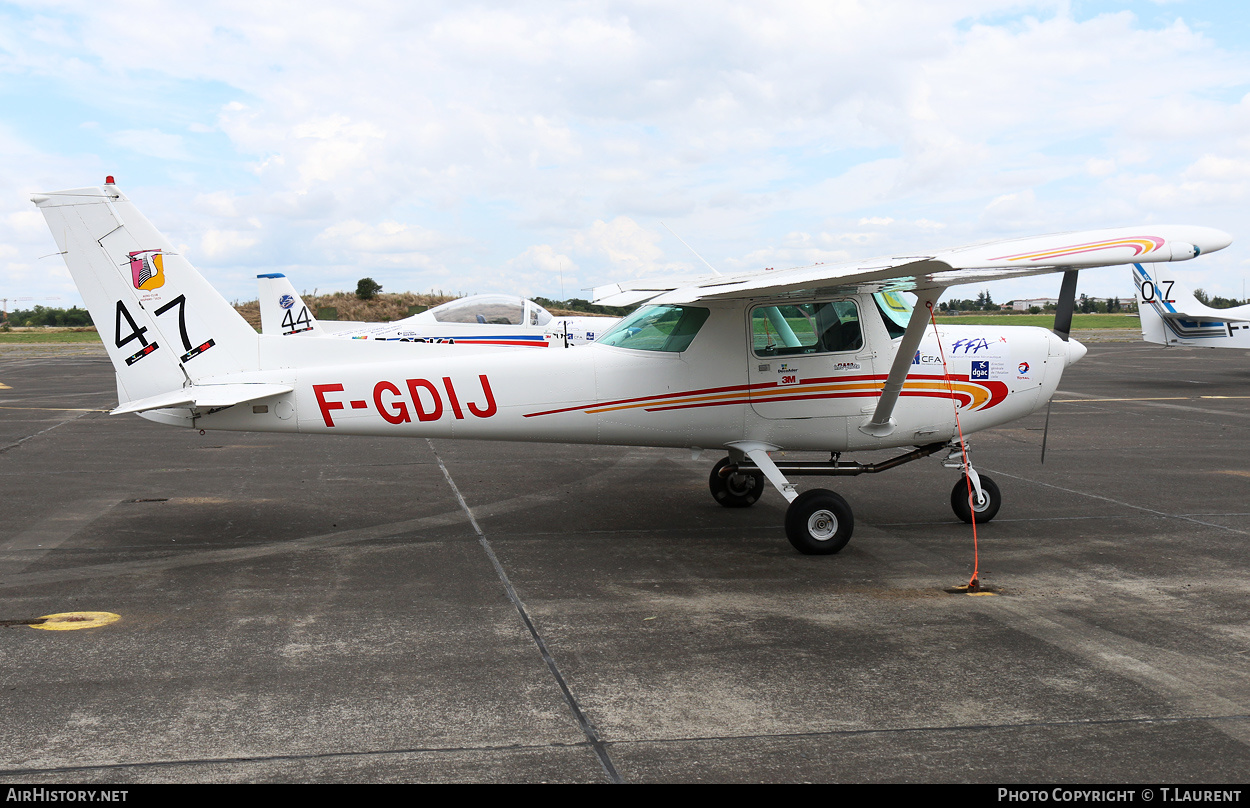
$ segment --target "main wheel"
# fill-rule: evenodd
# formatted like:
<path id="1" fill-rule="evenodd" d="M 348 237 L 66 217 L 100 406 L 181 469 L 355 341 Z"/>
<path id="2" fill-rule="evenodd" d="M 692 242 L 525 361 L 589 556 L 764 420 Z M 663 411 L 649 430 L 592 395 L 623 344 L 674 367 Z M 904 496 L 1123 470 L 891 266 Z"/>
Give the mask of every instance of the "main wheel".
<path id="1" fill-rule="evenodd" d="M 790 504 L 785 517 L 785 527 L 788 540 L 800 553 L 821 555 L 838 553 L 849 541 L 854 527 L 854 518 L 850 507 L 842 497 L 832 491 L 821 489 L 812 489 L 801 494 Z"/>
<path id="2" fill-rule="evenodd" d="M 713 496 L 724 507 L 747 507 L 755 503 L 761 495 L 765 486 L 765 478 L 761 471 L 749 472 L 736 471 L 721 477 L 721 469 L 733 462 L 729 457 L 725 457 L 714 466 L 709 477 L 709 487 Z"/>
<path id="3" fill-rule="evenodd" d="M 975 512 L 976 523 L 986 523 L 992 520 L 999 510 L 1002 500 L 999 488 L 991 479 L 984 475 L 978 476 L 985 502 L 976 504 L 971 510 L 969 500 L 969 484 L 966 475 L 961 477 L 952 490 L 951 495 L 951 505 L 956 517 L 967 523 L 973 523 L 972 512 Z M 973 488 L 973 498 L 977 494 Z"/>

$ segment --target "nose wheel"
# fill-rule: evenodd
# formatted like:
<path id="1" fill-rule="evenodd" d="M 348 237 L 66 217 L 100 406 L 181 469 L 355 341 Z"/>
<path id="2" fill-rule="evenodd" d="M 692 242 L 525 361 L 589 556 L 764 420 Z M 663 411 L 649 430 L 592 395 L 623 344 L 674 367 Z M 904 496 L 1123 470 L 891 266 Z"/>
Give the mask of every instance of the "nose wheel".
<path id="1" fill-rule="evenodd" d="M 979 475 L 979 482 L 981 496 L 978 502 L 977 491 L 973 488 L 970 507 L 969 482 L 967 475 L 963 475 L 953 488 L 951 494 L 951 505 L 956 517 L 967 523 L 972 523 L 974 512 L 976 523 L 986 523 L 993 519 L 1002 504 L 1002 497 L 998 486 L 989 478 L 984 475 Z"/>

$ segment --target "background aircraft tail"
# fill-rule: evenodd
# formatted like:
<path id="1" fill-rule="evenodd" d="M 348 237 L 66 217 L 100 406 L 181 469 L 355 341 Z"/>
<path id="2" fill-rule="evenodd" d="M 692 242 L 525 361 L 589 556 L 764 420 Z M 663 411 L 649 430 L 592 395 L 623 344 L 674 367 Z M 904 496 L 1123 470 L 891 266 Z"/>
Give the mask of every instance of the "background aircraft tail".
<path id="1" fill-rule="evenodd" d="M 124 405 L 192 386 L 197 380 L 258 369 L 259 335 L 112 183 L 100 186 L 37 194 L 31 198 L 44 215 L 60 251 L 94 321 L 117 374 L 120 404 Z"/>
<path id="2" fill-rule="evenodd" d="M 279 335 L 283 336 L 302 335 L 324 336 L 325 332 L 286 276 L 280 273 L 257 275 L 262 326 L 261 333 L 265 335 Z"/>
<path id="3" fill-rule="evenodd" d="M 1133 268 L 1143 340 L 1159 345 L 1214 347 L 1250 347 L 1250 305 L 1227 309 L 1214 309 L 1198 301 L 1188 287 L 1168 272 L 1167 276 L 1153 274 L 1163 265 L 1134 264 Z"/>

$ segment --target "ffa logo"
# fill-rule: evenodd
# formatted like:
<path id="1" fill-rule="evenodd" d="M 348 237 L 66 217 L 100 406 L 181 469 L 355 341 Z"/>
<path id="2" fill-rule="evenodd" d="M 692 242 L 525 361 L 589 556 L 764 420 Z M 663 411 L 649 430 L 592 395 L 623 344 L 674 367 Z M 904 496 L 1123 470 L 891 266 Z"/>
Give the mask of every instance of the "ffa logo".
<path id="1" fill-rule="evenodd" d="M 956 340 L 952 347 L 952 353 L 975 354 L 983 349 L 987 349 L 991 346 L 985 338 L 977 338 L 975 339 L 962 339 Z"/>
<path id="2" fill-rule="evenodd" d="M 291 309 L 295 301 L 292 295 L 287 294 L 280 297 L 279 302 L 280 307 L 284 309 Z"/>
<path id="3" fill-rule="evenodd" d="M 165 279 L 163 272 L 163 256 L 159 250 L 142 250 L 129 253 L 132 278 L 134 288 L 145 291 L 157 289 L 164 285 Z"/>

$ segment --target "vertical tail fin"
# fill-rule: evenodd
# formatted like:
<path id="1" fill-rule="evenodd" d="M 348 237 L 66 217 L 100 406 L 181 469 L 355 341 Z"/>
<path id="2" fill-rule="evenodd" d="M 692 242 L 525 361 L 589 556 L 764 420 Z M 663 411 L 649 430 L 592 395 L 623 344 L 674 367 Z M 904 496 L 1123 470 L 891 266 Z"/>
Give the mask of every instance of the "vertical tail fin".
<path id="1" fill-rule="evenodd" d="M 1216 309 L 1201 303 L 1184 283 L 1172 277 L 1154 276 L 1143 264 L 1133 264 L 1133 275 L 1137 293 L 1138 307 L 1144 341 L 1164 345 L 1184 345 L 1208 347 L 1245 347 L 1250 344 L 1250 305 L 1227 309 Z M 1164 265 L 1153 265 L 1152 270 Z"/>
<path id="2" fill-rule="evenodd" d="M 117 374 L 119 394 L 123 404 L 181 388 L 200 379 L 258 369 L 259 336 L 226 301 L 113 184 L 39 194 L 31 199 L 41 210 L 98 330 Z"/>
<path id="3" fill-rule="evenodd" d="M 282 273 L 258 274 L 259 298 L 262 326 L 261 334 L 286 336 L 299 335 L 325 336 L 325 332 L 289 280 Z"/>

